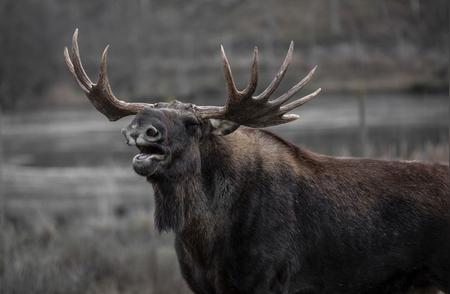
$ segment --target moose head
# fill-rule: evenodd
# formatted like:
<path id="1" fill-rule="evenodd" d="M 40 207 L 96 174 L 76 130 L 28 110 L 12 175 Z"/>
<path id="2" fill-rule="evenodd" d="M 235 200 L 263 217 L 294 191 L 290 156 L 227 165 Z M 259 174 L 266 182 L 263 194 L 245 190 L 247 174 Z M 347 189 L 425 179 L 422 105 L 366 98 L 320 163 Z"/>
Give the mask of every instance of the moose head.
<path id="1" fill-rule="evenodd" d="M 213 136 L 225 136 L 232 133 L 241 125 L 256 128 L 272 126 L 287 123 L 297 119 L 299 115 L 287 113 L 307 102 L 321 92 L 321 88 L 308 95 L 288 103 L 285 103 L 310 80 L 316 69 L 316 66 L 304 78 L 285 93 L 275 99 L 269 99 L 279 85 L 292 59 L 293 47 L 293 42 L 291 42 L 288 52 L 278 72 L 266 89 L 259 94 L 255 95 L 258 77 L 258 50 L 255 46 L 251 67 L 251 78 L 245 90 L 238 90 L 235 85 L 229 62 L 221 45 L 221 51 L 227 87 L 228 98 L 225 106 L 200 106 L 176 101 L 169 103 L 128 103 L 116 98 L 112 91 L 108 80 L 107 69 L 107 56 L 109 45 L 105 48 L 101 57 L 100 72 L 97 83 L 93 83 L 86 73 L 81 62 L 77 40 L 78 30 L 73 34 L 71 49 L 65 48 L 64 53 L 66 65 L 86 95 L 97 110 L 106 116 L 109 120 L 114 121 L 126 116 L 135 115 L 134 119 L 127 127 L 122 130 L 128 144 L 136 146 L 140 153 L 133 158 L 133 168 L 138 174 L 149 178 L 163 174 L 170 175 L 176 173 L 186 172 L 198 164 L 199 156 L 199 144 Z"/>

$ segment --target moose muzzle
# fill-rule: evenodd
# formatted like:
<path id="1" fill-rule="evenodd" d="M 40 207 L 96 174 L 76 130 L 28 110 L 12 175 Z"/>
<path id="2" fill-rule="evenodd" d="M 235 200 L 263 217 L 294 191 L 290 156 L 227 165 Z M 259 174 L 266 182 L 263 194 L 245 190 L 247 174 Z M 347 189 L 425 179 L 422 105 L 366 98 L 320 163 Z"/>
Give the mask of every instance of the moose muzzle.
<path id="1" fill-rule="evenodd" d="M 133 168 L 137 174 L 148 177 L 155 174 L 163 161 L 167 158 L 168 152 L 161 144 L 162 136 L 161 132 L 155 127 L 152 124 L 145 127 L 139 127 L 135 124 L 132 124 L 122 130 L 122 134 L 125 136 L 128 145 L 135 146 L 139 149 L 140 153 L 135 156 L 132 161 Z"/>

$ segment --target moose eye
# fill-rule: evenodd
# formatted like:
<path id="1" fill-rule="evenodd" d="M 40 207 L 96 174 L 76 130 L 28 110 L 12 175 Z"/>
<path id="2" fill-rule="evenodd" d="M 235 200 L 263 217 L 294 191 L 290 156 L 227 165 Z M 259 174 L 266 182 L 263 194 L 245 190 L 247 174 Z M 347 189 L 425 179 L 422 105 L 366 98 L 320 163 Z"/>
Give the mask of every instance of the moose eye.
<path id="1" fill-rule="evenodd" d="M 183 122 L 186 127 L 191 127 L 199 125 L 199 122 L 195 119 L 191 117 L 186 117 L 188 118 L 184 118 Z"/>
<path id="2" fill-rule="evenodd" d="M 146 135 L 150 137 L 154 137 L 159 133 L 157 129 L 154 127 L 153 126 L 149 127 L 146 131 Z"/>

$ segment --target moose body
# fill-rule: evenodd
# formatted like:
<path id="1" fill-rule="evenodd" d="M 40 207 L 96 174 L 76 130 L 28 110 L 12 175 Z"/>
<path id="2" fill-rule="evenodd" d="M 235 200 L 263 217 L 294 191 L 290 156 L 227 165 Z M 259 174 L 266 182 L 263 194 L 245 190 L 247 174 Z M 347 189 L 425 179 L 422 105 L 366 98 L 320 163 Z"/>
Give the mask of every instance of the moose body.
<path id="1" fill-rule="evenodd" d="M 404 291 L 414 282 L 421 282 L 416 286 L 437 285 L 448 290 L 449 258 L 449 179 L 447 166 L 405 162 L 335 158 L 311 153 L 286 142 L 268 132 L 251 129 L 241 129 L 228 136 L 214 139 L 200 146 L 201 163 L 187 182 L 185 177 L 179 182 L 169 179 L 152 181 L 156 194 L 156 200 L 161 202 L 179 199 L 202 199 L 200 203 L 186 206 L 184 223 L 174 222 L 181 225 L 176 231 L 176 247 L 183 275 L 196 293 L 393 293 Z M 166 202 L 160 207 L 177 206 Z M 165 219 L 184 213 L 171 213 Z M 165 222 L 161 219 L 157 219 L 160 225 Z"/>
<path id="2" fill-rule="evenodd" d="M 405 293 L 411 288 L 437 288 L 448 293 L 450 273 L 450 215 L 449 170 L 447 165 L 412 162 L 330 157 L 313 153 L 289 143 L 270 132 L 258 128 L 292 121 L 298 116 L 286 113 L 311 99 L 318 91 L 288 104 L 284 103 L 309 80 L 314 70 L 286 93 L 275 99 L 268 99 L 279 84 L 291 59 L 292 44 L 278 74 L 266 89 L 258 96 L 253 96 L 257 78 L 257 49 L 252 62 L 252 76 L 246 90 L 236 90 L 227 58 L 222 51 L 228 88 L 228 100 L 225 107 L 199 106 L 179 102 L 150 104 L 122 102 L 113 95 L 106 74 L 106 49 L 102 57 L 100 77 L 96 85 L 92 83 L 82 68 L 75 31 L 71 51 L 65 50 L 66 64 L 96 108 L 112 121 L 135 113 L 135 119 L 122 131 L 129 145 L 134 145 L 140 150 L 133 160 L 133 168 L 153 185 L 155 196 L 155 225 L 161 231 L 174 231 L 175 246 L 183 276 L 195 293 Z"/>

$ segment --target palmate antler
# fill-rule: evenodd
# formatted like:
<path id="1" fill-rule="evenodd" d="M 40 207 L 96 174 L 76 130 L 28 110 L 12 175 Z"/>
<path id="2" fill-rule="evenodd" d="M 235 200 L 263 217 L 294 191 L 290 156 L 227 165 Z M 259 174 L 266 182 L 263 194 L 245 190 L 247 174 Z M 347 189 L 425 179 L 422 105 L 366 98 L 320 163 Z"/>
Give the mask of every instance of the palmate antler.
<path id="1" fill-rule="evenodd" d="M 249 83 L 245 89 L 240 91 L 236 88 L 230 66 L 223 47 L 221 47 L 223 61 L 226 81 L 227 81 L 228 97 L 227 104 L 223 107 L 217 107 L 201 106 L 197 107 L 202 117 L 209 118 L 225 119 L 239 124 L 254 127 L 265 127 L 282 124 L 292 121 L 300 117 L 295 114 L 285 114 L 288 112 L 302 105 L 310 100 L 318 94 L 321 90 L 320 88 L 314 92 L 306 96 L 287 104 L 283 105 L 309 81 L 316 70 L 317 66 L 310 71 L 307 76 L 285 93 L 276 99 L 268 100 L 279 85 L 287 70 L 292 58 L 293 46 L 293 42 L 291 42 L 288 52 L 276 76 L 265 90 L 257 96 L 253 96 L 256 89 L 257 83 L 258 49 L 255 46 L 251 68 L 251 78 Z"/>
<path id="2" fill-rule="evenodd" d="M 221 47 L 228 92 L 228 98 L 225 106 L 220 107 L 214 106 L 193 106 L 199 117 L 206 119 L 221 119 L 230 121 L 240 125 L 252 127 L 267 127 L 286 123 L 298 118 L 298 115 L 286 113 L 309 101 L 320 92 L 320 88 L 313 93 L 289 103 L 284 104 L 306 84 L 315 72 L 316 66 L 311 70 L 306 77 L 281 96 L 272 100 L 268 100 L 279 85 L 292 59 L 293 42 L 291 42 L 288 52 L 282 64 L 278 73 L 266 89 L 257 96 L 253 96 L 257 85 L 258 50 L 255 46 L 251 70 L 251 78 L 247 87 L 241 91 L 236 88 L 228 60 L 222 47 Z M 65 61 L 70 71 L 74 76 L 80 86 L 96 109 L 106 116 L 109 120 L 114 121 L 123 117 L 135 114 L 144 109 L 155 106 L 154 104 L 140 103 L 128 103 L 116 98 L 112 92 L 107 75 L 107 58 L 108 46 L 104 49 L 101 59 L 99 79 L 96 84 L 92 83 L 81 64 L 77 40 L 78 28 L 74 33 L 70 53 L 67 46 L 64 51 Z"/>
<path id="3" fill-rule="evenodd" d="M 96 109 L 107 117 L 111 121 L 115 121 L 123 117 L 135 114 L 147 107 L 153 107 L 153 104 L 139 103 L 128 103 L 116 98 L 111 89 L 108 78 L 107 71 L 107 56 L 109 45 L 105 47 L 101 57 L 100 70 L 98 81 L 96 84 L 92 83 L 90 79 L 87 75 L 82 65 L 80 57 L 77 39 L 78 35 L 78 29 L 76 29 L 73 35 L 70 53 L 67 47 L 64 48 L 64 52 L 65 62 L 69 70 L 73 75 L 80 86 Z"/>

